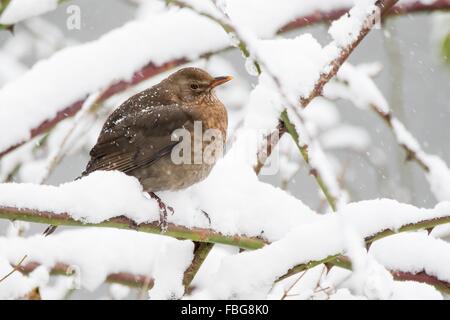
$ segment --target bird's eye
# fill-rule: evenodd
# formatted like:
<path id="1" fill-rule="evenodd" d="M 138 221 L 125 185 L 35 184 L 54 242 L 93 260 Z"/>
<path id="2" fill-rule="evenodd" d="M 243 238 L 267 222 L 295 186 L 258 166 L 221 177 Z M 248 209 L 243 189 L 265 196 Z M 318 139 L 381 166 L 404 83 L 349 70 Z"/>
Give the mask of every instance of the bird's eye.
<path id="1" fill-rule="evenodd" d="M 191 84 L 190 87 L 191 89 L 196 90 L 200 87 L 196 84 Z"/>

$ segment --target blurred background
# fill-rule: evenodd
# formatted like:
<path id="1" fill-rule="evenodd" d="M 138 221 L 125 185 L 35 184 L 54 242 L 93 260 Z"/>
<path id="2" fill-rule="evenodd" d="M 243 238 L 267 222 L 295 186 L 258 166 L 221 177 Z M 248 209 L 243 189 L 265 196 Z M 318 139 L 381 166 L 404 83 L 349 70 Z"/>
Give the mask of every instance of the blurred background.
<path id="1" fill-rule="evenodd" d="M 450 64 L 443 48 L 443 41 L 450 29 L 450 17 L 442 13 L 418 13 L 389 18 L 380 30 L 374 30 L 357 48 L 349 60 L 353 65 L 377 62 L 382 68 L 374 80 L 388 101 L 395 116 L 399 118 L 418 140 L 427 153 L 440 156 L 446 163 L 450 164 Z M 341 184 L 348 192 L 351 201 L 384 197 L 395 199 L 421 207 L 433 207 L 437 201 L 431 193 L 423 172 L 417 164 L 406 161 L 405 152 L 399 148 L 389 128 L 375 113 L 357 109 L 349 101 L 335 101 L 333 109 L 340 119 L 339 123 L 354 128 L 354 133 L 362 142 L 357 146 L 330 148 L 325 149 L 331 158 L 339 160 L 339 175 Z M 97 39 L 107 32 L 137 17 L 139 5 L 135 1 L 117 0 L 73 0 L 60 5 L 55 11 L 17 25 L 13 34 L 7 31 L 0 31 L 0 87 L 24 72 L 36 62 L 67 46 L 75 45 Z M 230 101 L 230 113 L 233 118 L 232 127 L 240 122 L 244 115 L 242 111 L 249 93 L 257 78 L 249 75 L 245 68 L 245 61 L 236 49 L 219 55 L 223 60 L 213 65 L 214 72 L 219 73 L 221 64 L 238 79 L 236 86 L 232 91 L 218 93 Z M 283 171 L 275 176 L 264 176 L 264 180 L 286 189 L 313 209 L 323 211 L 323 203 L 314 180 L 298 159 L 289 159 L 297 164 L 288 172 Z M 45 183 L 56 184 L 72 180 L 80 174 L 87 162 L 88 147 L 65 157 L 47 179 Z M 327 31 L 327 23 L 292 31 L 284 36 L 289 37 L 304 33 L 310 33 L 323 44 L 330 41 Z M 67 30 L 67 6 L 76 5 L 81 9 L 81 30 Z M 139 87 L 131 89 L 122 95 L 108 99 L 105 115 L 124 99 L 156 80 L 151 80 Z M 8 177 L 12 181 L 33 180 L 34 166 L 28 166 Z M 104 286 L 95 293 L 76 291 L 74 298 L 86 298 L 112 295 Z M 29 233 L 41 232 L 45 227 L 41 225 L 30 228 Z M 8 227 L 10 222 L 0 221 L 0 227 L 3 234 Z M 337 134 L 332 126 L 324 129 L 323 134 Z"/>

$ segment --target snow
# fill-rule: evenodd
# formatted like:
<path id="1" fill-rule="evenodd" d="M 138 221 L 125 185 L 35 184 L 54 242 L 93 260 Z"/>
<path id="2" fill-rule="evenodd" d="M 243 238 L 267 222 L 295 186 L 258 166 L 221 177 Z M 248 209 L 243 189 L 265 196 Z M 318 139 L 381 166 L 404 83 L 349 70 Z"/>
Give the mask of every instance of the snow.
<path id="1" fill-rule="evenodd" d="M 321 266 L 309 271 L 301 283 L 293 286 L 290 299 L 353 298 L 388 299 L 441 299 L 442 295 L 429 285 L 395 281 L 388 270 L 423 271 L 450 282 L 448 244 L 423 233 L 402 234 L 374 242 L 368 253 L 362 240 L 386 229 L 395 231 L 404 225 L 450 215 L 450 203 L 442 202 L 432 209 L 424 209 L 387 199 L 368 200 L 345 205 L 345 193 L 340 190 L 333 164 L 321 148 L 353 148 L 364 151 L 371 140 L 364 129 L 340 123 L 339 114 L 334 104 L 322 98 L 315 99 L 306 111 L 299 111 L 297 117 L 292 107 L 288 112 L 309 152 L 311 167 L 318 170 L 330 192 L 338 201 L 339 212 L 319 215 L 293 196 L 269 184 L 261 182 L 253 171 L 259 138 L 275 127 L 286 104 L 297 105 L 299 98 L 308 96 L 322 73 L 327 71 L 341 48 L 355 40 L 368 15 L 374 8 L 374 0 L 354 1 L 322 0 L 314 1 L 282 1 L 228 0 L 219 3 L 248 42 L 252 57 L 246 60 L 247 69 L 253 74 L 253 57 L 262 62 L 263 73 L 251 94 L 245 82 L 238 82 L 219 93 L 228 107 L 236 108 L 245 103 L 247 114 L 231 149 L 218 163 L 206 180 L 183 191 L 160 193 L 161 198 L 176 211 L 168 217 L 169 222 L 190 228 L 208 228 L 227 235 L 259 236 L 271 243 L 260 250 L 239 253 L 237 248 L 215 246 L 193 283 L 198 289 L 191 298 L 277 298 L 296 280 L 287 279 L 273 288 L 273 283 L 294 266 L 342 253 L 349 255 L 355 272 L 341 276 L 339 285 L 330 277 L 322 277 Z M 159 65 L 177 58 L 197 59 L 205 52 L 216 51 L 236 43 L 218 25 L 186 9 L 169 9 L 153 1 L 140 7 L 139 18 L 93 42 L 62 50 L 51 57 L 38 63 L 28 72 L 19 68 L 4 70 L 9 82 L 0 92 L 0 151 L 28 139 L 30 130 L 72 103 L 89 96 L 120 80 L 129 80 L 135 72 L 150 62 Z M 42 298 L 61 298 L 69 289 L 79 285 L 90 290 L 97 289 L 110 273 L 125 272 L 148 275 L 156 280 L 148 296 L 154 299 L 180 298 L 184 291 L 182 284 L 183 273 L 192 261 L 193 243 L 131 231 L 96 228 L 63 232 L 47 238 L 40 236 L 20 238 L 20 229 L 26 230 L 28 225 L 15 224 L 8 229 L 8 238 L 0 238 L 0 273 L 5 275 L 26 252 L 29 260 L 43 265 L 27 277 L 16 272 L 0 286 L 0 298 L 15 298 L 23 296 L 37 286 L 42 287 Z M 159 221 L 158 205 L 145 194 L 137 180 L 122 173 L 99 171 L 81 179 L 56 186 L 9 183 L 0 185 L 0 206 L 64 213 L 84 223 L 98 223 L 123 214 L 138 223 Z M 338 73 L 338 81 L 325 86 L 326 97 L 351 99 L 359 108 L 376 107 L 381 114 L 390 115 L 389 106 L 371 78 L 379 72 L 379 66 L 345 64 Z M 302 15 L 354 5 L 351 13 L 334 22 L 328 32 L 334 40 L 324 47 L 308 33 L 289 39 L 271 39 L 286 22 Z M 47 158 L 33 161 L 33 141 L 2 160 L 2 177 L 22 162 L 26 162 L 20 175 L 23 180 L 38 182 L 70 128 L 79 118 L 58 124 L 57 133 L 49 137 Z M 438 201 L 450 200 L 450 170 L 440 158 L 425 154 L 417 141 L 396 118 L 391 118 L 392 128 L 398 142 L 414 151 L 431 170 L 426 175 Z M 28 11 L 17 9 L 23 1 L 14 0 L 0 19 L 21 19 L 50 10 L 50 1 L 37 2 Z M 60 280 L 52 287 L 48 286 L 50 268 L 60 261 L 71 265 L 76 272 L 71 279 Z M 214 57 L 205 66 L 213 73 L 233 71 L 232 67 L 219 58 Z M 286 178 L 299 168 L 287 156 L 279 160 Z M 128 295 L 129 289 L 120 285 L 110 285 L 111 298 L 122 299 Z M 195 7 L 216 14 L 210 2 L 189 0 Z M 241 120 L 244 112 L 238 112 L 235 123 Z M 317 292 L 315 287 L 327 288 L 331 284 L 329 289 Z"/>
<path id="2" fill-rule="evenodd" d="M 12 263 L 16 263 L 27 253 L 25 264 L 29 262 L 36 262 L 50 269 L 58 262 L 62 262 L 71 266 L 79 275 L 80 285 L 89 290 L 94 290 L 103 283 L 108 275 L 112 273 L 127 272 L 139 275 L 147 275 L 155 280 L 154 286 L 150 291 L 150 297 L 156 299 L 167 299 L 173 297 L 180 297 L 184 291 L 182 283 L 183 273 L 192 261 L 194 247 L 192 241 L 182 241 L 167 237 L 164 237 L 131 231 L 99 228 L 86 228 L 86 229 L 66 231 L 47 237 L 37 235 L 26 238 L 0 238 L 0 246 L 3 258 Z"/>
<path id="3" fill-rule="evenodd" d="M 344 63 L 339 70 L 337 74 L 337 79 L 345 82 L 348 86 L 343 86 L 342 84 L 331 81 L 324 87 L 324 93 L 326 97 L 333 98 L 341 98 L 350 99 L 358 107 L 362 109 L 367 109 L 374 105 L 384 113 L 389 113 L 390 109 L 386 100 L 370 76 L 372 72 L 371 68 L 367 68 L 367 65 L 363 64 L 363 65 L 354 66 L 348 63 Z"/>
<path id="4" fill-rule="evenodd" d="M 341 18 L 332 22 L 331 26 L 328 31 L 337 45 L 340 47 L 345 47 L 349 45 L 356 40 L 359 35 L 361 30 L 365 27 L 370 27 L 366 25 L 367 17 L 377 12 L 378 8 L 375 4 L 377 0 L 360 0 L 355 2 L 355 4 L 349 12 L 349 14 L 341 16 Z"/>
<path id="5" fill-rule="evenodd" d="M 389 124 L 396 139 L 398 144 L 405 147 L 416 155 L 414 156 L 430 170 L 425 173 L 431 190 L 438 201 L 446 201 L 450 200 L 450 170 L 445 162 L 437 156 L 428 154 L 423 151 L 418 141 L 399 119 L 394 117 L 386 100 L 369 75 L 372 71 L 364 65 L 355 67 L 347 63 L 342 66 L 337 75 L 338 80 L 346 83 L 333 81 L 328 83 L 324 89 L 325 96 L 332 99 L 342 98 L 351 100 L 355 106 L 366 110 L 372 108 L 379 114 L 389 120 Z"/>
<path id="6" fill-rule="evenodd" d="M 431 190 L 438 201 L 450 201 L 450 170 L 445 162 L 440 158 L 436 156 L 430 155 L 425 155 L 421 158 L 426 161 L 425 162 L 429 169 L 429 171 L 426 176 L 428 181 L 430 185 Z"/>
<path id="7" fill-rule="evenodd" d="M 72 182 L 65 183 L 58 186 L 11 183 L 0 185 L 0 197 L 2 205 L 23 208 L 30 208 L 57 213 L 69 212 L 74 219 L 87 222 L 96 223 L 106 220 L 111 217 L 123 214 L 139 223 L 149 221 L 154 221 L 159 215 L 156 202 L 146 198 L 142 192 L 142 187 L 136 179 L 119 172 L 106 172 L 98 171 L 82 179 Z M 29 194 L 29 197 L 23 197 L 23 194 Z M 95 189 L 95 197 L 92 195 Z"/>
<path id="8" fill-rule="evenodd" d="M 25 65 L 24 65 L 14 57 L 6 52 L 0 50 L 0 88 L 6 83 L 16 78 L 24 73 L 27 69 Z"/>
<path id="9" fill-rule="evenodd" d="M 395 200 L 385 199 L 377 199 L 373 200 L 368 200 L 350 203 L 341 210 L 339 212 L 358 233 L 363 238 L 369 237 L 383 230 L 391 230 L 396 231 L 402 226 L 411 223 L 447 216 L 450 211 L 450 204 L 447 202 L 440 203 L 431 209 L 419 208 L 409 204 L 401 203 Z"/>
<path id="10" fill-rule="evenodd" d="M 5 279 L 1 282 L 0 291 L 0 299 L 12 299 L 19 298 L 24 296 L 35 287 L 35 283 L 30 279 L 24 276 L 19 272 L 13 272 L 9 277 Z M 0 278 L 2 278 L 12 271 L 12 268 L 9 262 L 2 257 L 0 257 Z"/>
<path id="11" fill-rule="evenodd" d="M 250 0 L 225 0 L 224 5 L 227 13 L 234 22 L 254 32 L 258 37 L 267 38 L 274 36 L 279 29 L 285 25 L 287 21 L 291 21 L 296 18 L 313 14 L 318 11 L 330 11 L 339 8 L 353 6 L 353 0 L 317 0 L 313 1 L 275 0 L 266 1 Z M 271 17 L 269 19 L 264 17 Z"/>
<path id="12" fill-rule="evenodd" d="M 269 241 L 280 239 L 295 226 L 316 221 L 324 217 L 317 215 L 299 200 L 279 189 L 259 181 L 249 165 L 242 163 L 243 159 L 236 156 L 237 150 L 232 150 L 216 166 L 206 180 L 183 191 L 173 192 L 162 192 L 160 195 L 165 202 L 174 208 L 175 213 L 167 218 L 169 222 L 188 227 L 210 228 L 228 235 L 240 234 L 250 236 L 261 236 Z M 118 172 L 105 172 L 99 171 L 79 180 L 63 184 L 59 187 L 40 185 L 9 183 L 0 185 L 0 205 L 60 213 L 67 212 L 75 219 L 85 222 L 97 223 L 119 215 L 125 215 L 137 223 L 158 221 L 159 213 L 156 203 L 145 196 L 137 179 Z M 422 209 L 409 205 L 386 199 L 380 199 L 348 204 L 340 212 L 365 238 L 385 229 L 395 230 L 405 224 L 448 215 L 447 203 L 442 203 L 434 209 Z M 211 221 L 202 213 L 199 209 L 206 211 Z M 23 194 L 30 195 L 23 198 Z"/>
<path id="13" fill-rule="evenodd" d="M 412 233 L 402 233 L 374 242 L 370 249 L 371 254 L 381 263 L 391 270 L 407 272 L 414 274 L 424 271 L 429 275 L 434 276 L 440 280 L 450 283 L 450 244 L 442 240 L 430 236 L 425 232 L 416 232 Z"/>
<path id="14" fill-rule="evenodd" d="M 348 125 L 343 125 L 331 129 L 323 133 L 320 137 L 320 141 L 324 148 L 329 149 L 336 149 L 345 148 L 352 149 L 358 151 L 362 151 L 366 150 L 369 146 L 371 141 L 370 137 L 366 130 L 360 127 Z"/>
<path id="15" fill-rule="evenodd" d="M 287 96 L 288 100 L 297 106 L 300 97 L 307 96 L 311 93 L 317 80 L 319 79 L 320 75 L 328 65 L 337 55 L 338 50 L 329 50 L 329 47 L 323 48 L 317 40 L 310 34 L 304 34 L 291 39 L 259 40 L 252 41 L 249 46 L 251 51 L 256 53 L 257 60 L 262 63 L 263 70 L 265 69 L 279 80 L 283 90 L 283 94 Z M 271 82 L 268 78 L 262 78 L 266 81 Z M 294 61 L 291 57 L 295 57 Z"/>
<path id="16" fill-rule="evenodd" d="M 124 285 L 118 284 L 111 284 L 109 288 L 110 295 L 111 295 L 114 300 L 121 300 L 125 298 L 129 295 L 130 291 L 130 287 Z"/>
<path id="17" fill-rule="evenodd" d="M 22 20 L 48 12 L 56 9 L 58 5 L 59 0 L 11 0 L 6 8 L 2 14 L 0 14 L 0 24 L 14 24 Z"/>
<path id="18" fill-rule="evenodd" d="M 324 216 L 318 221 L 297 226 L 282 238 L 258 250 L 225 257 L 205 288 L 205 292 L 197 293 L 201 296 L 207 294 L 216 299 L 227 299 L 231 298 L 248 299 L 256 299 L 265 297 L 272 287 L 273 282 L 293 267 L 300 264 L 324 259 L 330 256 L 353 250 L 354 244 L 350 241 L 343 229 L 348 228 L 356 238 L 363 239 L 383 230 L 388 229 L 396 230 L 402 225 L 440 216 L 447 215 L 449 211 L 448 204 L 439 206 L 434 209 L 420 209 L 409 205 L 401 204 L 393 200 L 372 200 L 347 205 L 335 214 L 331 213 Z M 357 283 L 362 286 L 360 290 L 364 294 L 374 298 L 388 298 L 392 293 L 392 276 L 377 262 L 365 254 L 360 266 L 363 273 Z"/>
<path id="19" fill-rule="evenodd" d="M 336 216 L 319 223 L 313 223 L 297 227 L 283 238 L 257 251 L 245 252 L 232 256 L 224 258 L 219 268 L 206 289 L 213 299 L 228 299 L 232 298 L 247 299 L 260 299 L 266 296 L 274 282 L 288 271 L 293 266 L 314 260 L 320 260 L 341 251 L 344 245 L 342 237 L 335 237 L 339 224 Z"/>

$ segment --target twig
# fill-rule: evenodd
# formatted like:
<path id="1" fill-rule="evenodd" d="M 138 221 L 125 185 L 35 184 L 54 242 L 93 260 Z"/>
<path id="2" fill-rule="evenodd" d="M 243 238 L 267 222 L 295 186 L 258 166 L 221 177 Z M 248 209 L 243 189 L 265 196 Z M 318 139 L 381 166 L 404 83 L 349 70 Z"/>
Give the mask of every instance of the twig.
<path id="1" fill-rule="evenodd" d="M 292 289 L 305 275 L 309 269 L 307 269 L 299 276 L 289 288 L 285 290 L 283 295 L 280 300 L 284 300 L 289 294 L 288 294 Z"/>
<path id="2" fill-rule="evenodd" d="M 333 21 L 349 11 L 349 7 L 345 7 L 327 11 L 317 11 L 305 16 L 297 18 L 293 20 L 281 28 L 278 32 L 285 32 L 312 25 Z M 439 10 L 443 10 L 445 11 L 450 9 L 450 0 L 437 0 L 429 3 L 422 1 L 417 1 L 412 3 L 402 4 L 396 4 L 387 14 L 387 16 L 395 16 L 413 13 L 426 12 Z"/>
<path id="3" fill-rule="evenodd" d="M 6 279 L 14 273 L 14 272 L 18 271 L 21 265 L 27 257 L 27 255 L 24 255 L 17 265 L 18 266 L 13 267 L 13 268 L 10 272 L 0 279 L 0 282 L 4 281 Z"/>

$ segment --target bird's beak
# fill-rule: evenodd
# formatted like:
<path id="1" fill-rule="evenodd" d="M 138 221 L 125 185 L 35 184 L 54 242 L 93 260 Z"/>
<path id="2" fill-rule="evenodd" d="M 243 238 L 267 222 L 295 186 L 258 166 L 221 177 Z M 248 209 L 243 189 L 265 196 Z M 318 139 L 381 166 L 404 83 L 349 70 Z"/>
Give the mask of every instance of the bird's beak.
<path id="1" fill-rule="evenodd" d="M 212 88 L 216 88 L 215 87 L 225 83 L 233 79 L 233 77 L 229 76 L 222 76 L 220 77 L 215 77 L 213 81 L 211 83 L 209 87 L 212 89 Z"/>

